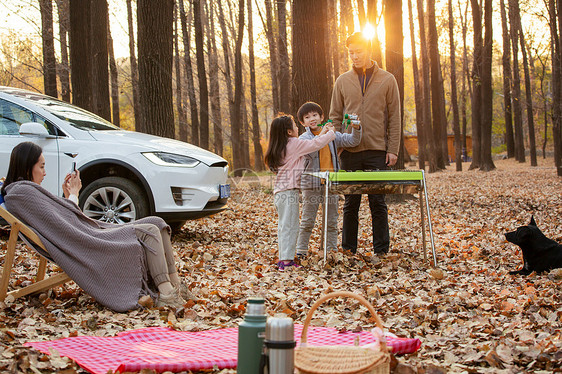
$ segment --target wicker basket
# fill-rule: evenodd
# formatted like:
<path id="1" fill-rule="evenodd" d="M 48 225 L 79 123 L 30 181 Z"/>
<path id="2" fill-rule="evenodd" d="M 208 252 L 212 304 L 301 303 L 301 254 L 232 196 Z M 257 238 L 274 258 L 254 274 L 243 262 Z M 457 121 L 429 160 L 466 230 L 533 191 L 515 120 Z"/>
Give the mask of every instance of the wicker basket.
<path id="1" fill-rule="evenodd" d="M 328 294 L 322 297 L 312 305 L 304 323 L 301 338 L 301 346 L 295 350 L 295 367 L 299 373 L 306 374 L 386 374 L 390 372 L 390 356 L 385 341 L 381 342 L 381 350 L 377 352 L 371 349 L 357 346 L 306 346 L 308 326 L 312 318 L 314 311 L 325 301 L 337 297 L 348 297 L 356 299 L 368 309 L 375 319 L 377 327 L 383 329 L 383 325 L 373 306 L 363 297 L 350 292 L 342 291 Z"/>

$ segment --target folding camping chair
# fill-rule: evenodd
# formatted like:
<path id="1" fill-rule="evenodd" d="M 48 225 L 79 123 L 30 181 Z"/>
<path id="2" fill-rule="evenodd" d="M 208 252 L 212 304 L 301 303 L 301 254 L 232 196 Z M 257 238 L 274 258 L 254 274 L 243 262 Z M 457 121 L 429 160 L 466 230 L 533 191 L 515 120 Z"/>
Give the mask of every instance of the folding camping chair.
<path id="1" fill-rule="evenodd" d="M 45 247 L 38 236 L 27 226 L 11 214 L 4 208 L 0 205 L 0 215 L 11 227 L 11 229 L 4 261 L 2 276 L 0 283 L 0 301 L 3 301 L 8 295 L 12 295 L 15 299 L 32 293 L 41 292 L 65 283 L 71 280 L 69 276 L 63 272 L 58 272 L 46 278 L 45 278 L 47 263 L 47 259 L 41 255 L 36 277 L 35 282 L 30 285 L 8 292 L 7 291 L 15 257 L 16 245 L 18 234 L 27 246 L 35 250 L 37 247 L 47 252 Z"/>

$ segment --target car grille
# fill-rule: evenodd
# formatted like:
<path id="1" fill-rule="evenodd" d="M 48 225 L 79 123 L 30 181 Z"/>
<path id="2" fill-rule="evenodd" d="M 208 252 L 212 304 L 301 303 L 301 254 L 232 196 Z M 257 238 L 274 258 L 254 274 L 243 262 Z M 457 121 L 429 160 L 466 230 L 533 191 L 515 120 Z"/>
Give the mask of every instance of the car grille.
<path id="1" fill-rule="evenodd" d="M 174 201 L 176 205 L 181 206 L 186 205 L 193 200 L 195 194 L 186 189 L 183 189 L 179 187 L 171 187 L 172 194 Z"/>

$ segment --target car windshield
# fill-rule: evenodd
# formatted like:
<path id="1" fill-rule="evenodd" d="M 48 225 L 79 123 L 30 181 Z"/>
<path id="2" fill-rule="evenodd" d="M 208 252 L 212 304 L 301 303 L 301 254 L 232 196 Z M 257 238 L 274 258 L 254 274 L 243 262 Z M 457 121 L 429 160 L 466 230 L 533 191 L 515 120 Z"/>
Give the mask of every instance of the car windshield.
<path id="1" fill-rule="evenodd" d="M 39 94 L 35 94 L 27 92 L 9 92 L 12 94 L 21 98 L 28 100 L 33 103 L 40 106 L 54 115 L 63 120 L 68 122 L 75 127 L 84 130 L 118 130 L 119 128 L 102 118 L 85 110 L 71 104 L 45 96 Z"/>

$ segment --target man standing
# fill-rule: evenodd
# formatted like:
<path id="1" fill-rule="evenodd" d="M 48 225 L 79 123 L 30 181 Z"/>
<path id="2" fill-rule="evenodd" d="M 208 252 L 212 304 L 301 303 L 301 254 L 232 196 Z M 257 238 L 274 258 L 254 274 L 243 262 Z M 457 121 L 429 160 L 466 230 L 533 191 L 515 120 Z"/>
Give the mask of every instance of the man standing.
<path id="1" fill-rule="evenodd" d="M 371 59 L 371 48 L 370 41 L 357 31 L 346 39 L 346 46 L 353 65 L 352 69 L 339 76 L 335 83 L 331 100 L 330 117 L 336 126 L 341 125 L 345 114 L 358 114 L 363 130 L 363 136 L 358 146 L 344 149 L 340 156 L 342 169 L 348 171 L 365 170 L 385 170 L 396 163 L 401 139 L 401 121 L 399 89 L 395 77 L 390 73 L 379 68 L 376 62 Z M 372 220 L 374 254 L 383 255 L 389 251 L 389 231 L 387 206 L 383 194 L 369 194 L 368 197 Z M 342 248 L 357 253 L 358 215 L 361 199 L 361 194 L 345 195 L 343 213 Z M 342 132 L 346 131 L 342 125 Z"/>

